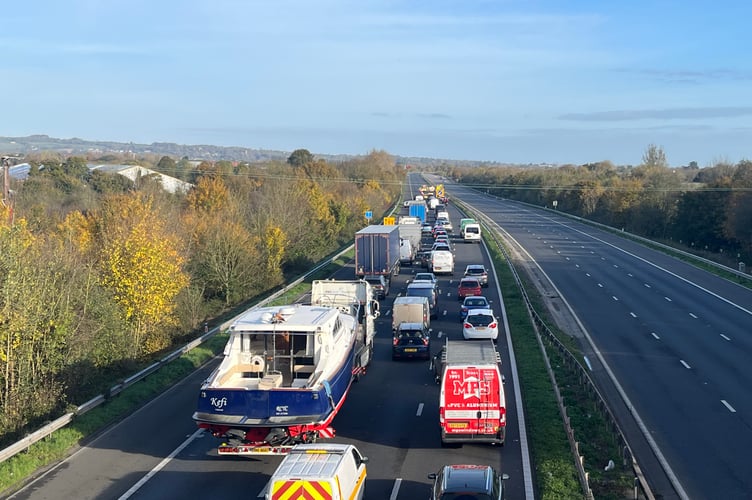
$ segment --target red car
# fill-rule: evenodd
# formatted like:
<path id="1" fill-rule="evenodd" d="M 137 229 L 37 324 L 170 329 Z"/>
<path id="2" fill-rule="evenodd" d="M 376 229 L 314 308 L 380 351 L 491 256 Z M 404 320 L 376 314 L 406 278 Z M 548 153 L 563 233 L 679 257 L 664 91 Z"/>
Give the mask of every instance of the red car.
<path id="1" fill-rule="evenodd" d="M 479 280 L 475 278 L 462 278 L 459 283 L 458 288 L 458 300 L 463 301 L 465 297 L 472 296 L 481 296 L 482 294 L 481 286 Z"/>

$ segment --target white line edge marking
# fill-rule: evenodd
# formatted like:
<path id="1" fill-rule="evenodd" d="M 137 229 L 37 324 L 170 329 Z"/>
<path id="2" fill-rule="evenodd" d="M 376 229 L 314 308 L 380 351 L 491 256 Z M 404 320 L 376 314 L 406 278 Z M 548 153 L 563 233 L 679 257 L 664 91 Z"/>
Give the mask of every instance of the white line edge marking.
<path id="1" fill-rule="evenodd" d="M 424 407 L 424 403 L 419 403 L 418 408 L 416 414 L 418 417 L 422 415 L 422 412 Z"/>
<path id="2" fill-rule="evenodd" d="M 691 369 L 690 365 L 683 360 L 680 360 L 680 362 L 685 368 L 690 369 Z"/>
<path id="3" fill-rule="evenodd" d="M 732 406 L 725 400 L 721 400 L 722 404 L 727 407 L 728 410 L 733 413 L 736 413 L 736 411 L 733 406 Z"/>
<path id="4" fill-rule="evenodd" d="M 389 500 L 396 500 L 399 492 L 400 487 L 402 480 L 401 478 L 396 478 L 395 481 Z"/>
<path id="5" fill-rule="evenodd" d="M 120 495 L 119 500 L 124 500 L 130 498 L 135 493 L 157 473 L 161 470 L 176 456 L 195 439 L 203 435 L 204 429 L 198 429 L 179 446 L 151 470 L 133 486 L 121 496 Z"/>

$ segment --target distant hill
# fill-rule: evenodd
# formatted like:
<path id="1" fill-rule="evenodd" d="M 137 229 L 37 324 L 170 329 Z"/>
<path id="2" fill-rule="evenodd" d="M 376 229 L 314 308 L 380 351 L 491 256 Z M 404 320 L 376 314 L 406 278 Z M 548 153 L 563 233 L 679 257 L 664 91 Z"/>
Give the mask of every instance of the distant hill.
<path id="1" fill-rule="evenodd" d="M 18 155 L 23 156 L 44 151 L 52 151 L 71 156 L 79 155 L 115 153 L 122 154 L 169 156 L 176 159 L 186 157 L 191 160 L 263 162 L 273 160 L 286 161 L 292 151 L 286 151 L 205 145 L 184 145 L 173 143 L 162 143 L 140 144 L 131 142 L 125 143 L 109 141 L 94 141 L 75 138 L 63 139 L 53 138 L 46 135 L 31 135 L 24 137 L 0 137 L 0 155 Z M 428 168 L 451 165 L 456 166 L 504 166 L 500 163 L 441 159 L 421 157 L 402 157 L 394 155 L 397 164 Z M 341 162 L 358 157 L 353 155 L 333 154 L 321 154 L 311 150 L 315 157 L 334 162 Z"/>

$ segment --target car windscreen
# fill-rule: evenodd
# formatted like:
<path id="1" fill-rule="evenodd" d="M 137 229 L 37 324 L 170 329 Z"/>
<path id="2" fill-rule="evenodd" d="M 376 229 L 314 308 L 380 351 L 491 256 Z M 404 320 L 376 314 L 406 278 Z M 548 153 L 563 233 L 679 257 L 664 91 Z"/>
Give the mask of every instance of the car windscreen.
<path id="1" fill-rule="evenodd" d="M 474 326 L 481 326 L 485 327 L 492 323 L 494 319 L 493 316 L 485 314 L 472 314 L 468 316 L 466 321 Z"/>
<path id="2" fill-rule="evenodd" d="M 408 287 L 406 295 L 409 296 L 417 296 L 426 297 L 429 299 L 429 303 L 432 303 L 433 299 L 433 292 L 432 288 L 414 288 Z"/>

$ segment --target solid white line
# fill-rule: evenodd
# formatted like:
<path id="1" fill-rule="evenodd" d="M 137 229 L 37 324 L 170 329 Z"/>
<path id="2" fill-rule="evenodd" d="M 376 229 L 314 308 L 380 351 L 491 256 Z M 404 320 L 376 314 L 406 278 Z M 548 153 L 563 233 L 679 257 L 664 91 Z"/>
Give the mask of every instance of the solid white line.
<path id="1" fill-rule="evenodd" d="M 696 319 L 699 317 L 695 315 L 696 314 L 690 313 L 689 314 L 692 318 Z"/>
<path id="2" fill-rule="evenodd" d="M 723 334 L 720 334 L 721 337 L 727 341 L 728 341 L 732 340 L 727 336 Z"/>
<path id="3" fill-rule="evenodd" d="M 399 491 L 402 480 L 401 478 L 396 478 L 395 481 L 389 500 L 396 500 L 398 496 Z"/>
<path id="4" fill-rule="evenodd" d="M 203 429 L 198 429 L 177 448 L 151 470 L 132 487 L 121 496 L 120 495 L 119 500 L 125 500 L 131 497 L 135 493 L 157 473 L 161 470 L 176 456 L 187 446 L 194 440 L 203 434 Z"/>
<path id="5" fill-rule="evenodd" d="M 655 332 L 651 332 L 651 334 L 656 340 L 660 340 L 660 338 Z"/>
<path id="6" fill-rule="evenodd" d="M 633 318 L 637 318 L 637 316 L 634 312 L 630 312 L 630 314 Z"/>
<path id="7" fill-rule="evenodd" d="M 685 368 L 690 369 L 691 369 L 690 365 L 683 360 L 680 360 L 680 362 Z"/>
<path id="8" fill-rule="evenodd" d="M 735 413 L 736 413 L 736 410 L 725 400 L 721 400 L 721 401 L 727 408 L 730 412 Z"/>
<path id="9" fill-rule="evenodd" d="M 424 403 L 420 403 L 418 406 L 417 413 L 416 411 L 416 416 L 418 416 L 418 417 L 422 415 L 422 412 L 424 407 Z"/>

